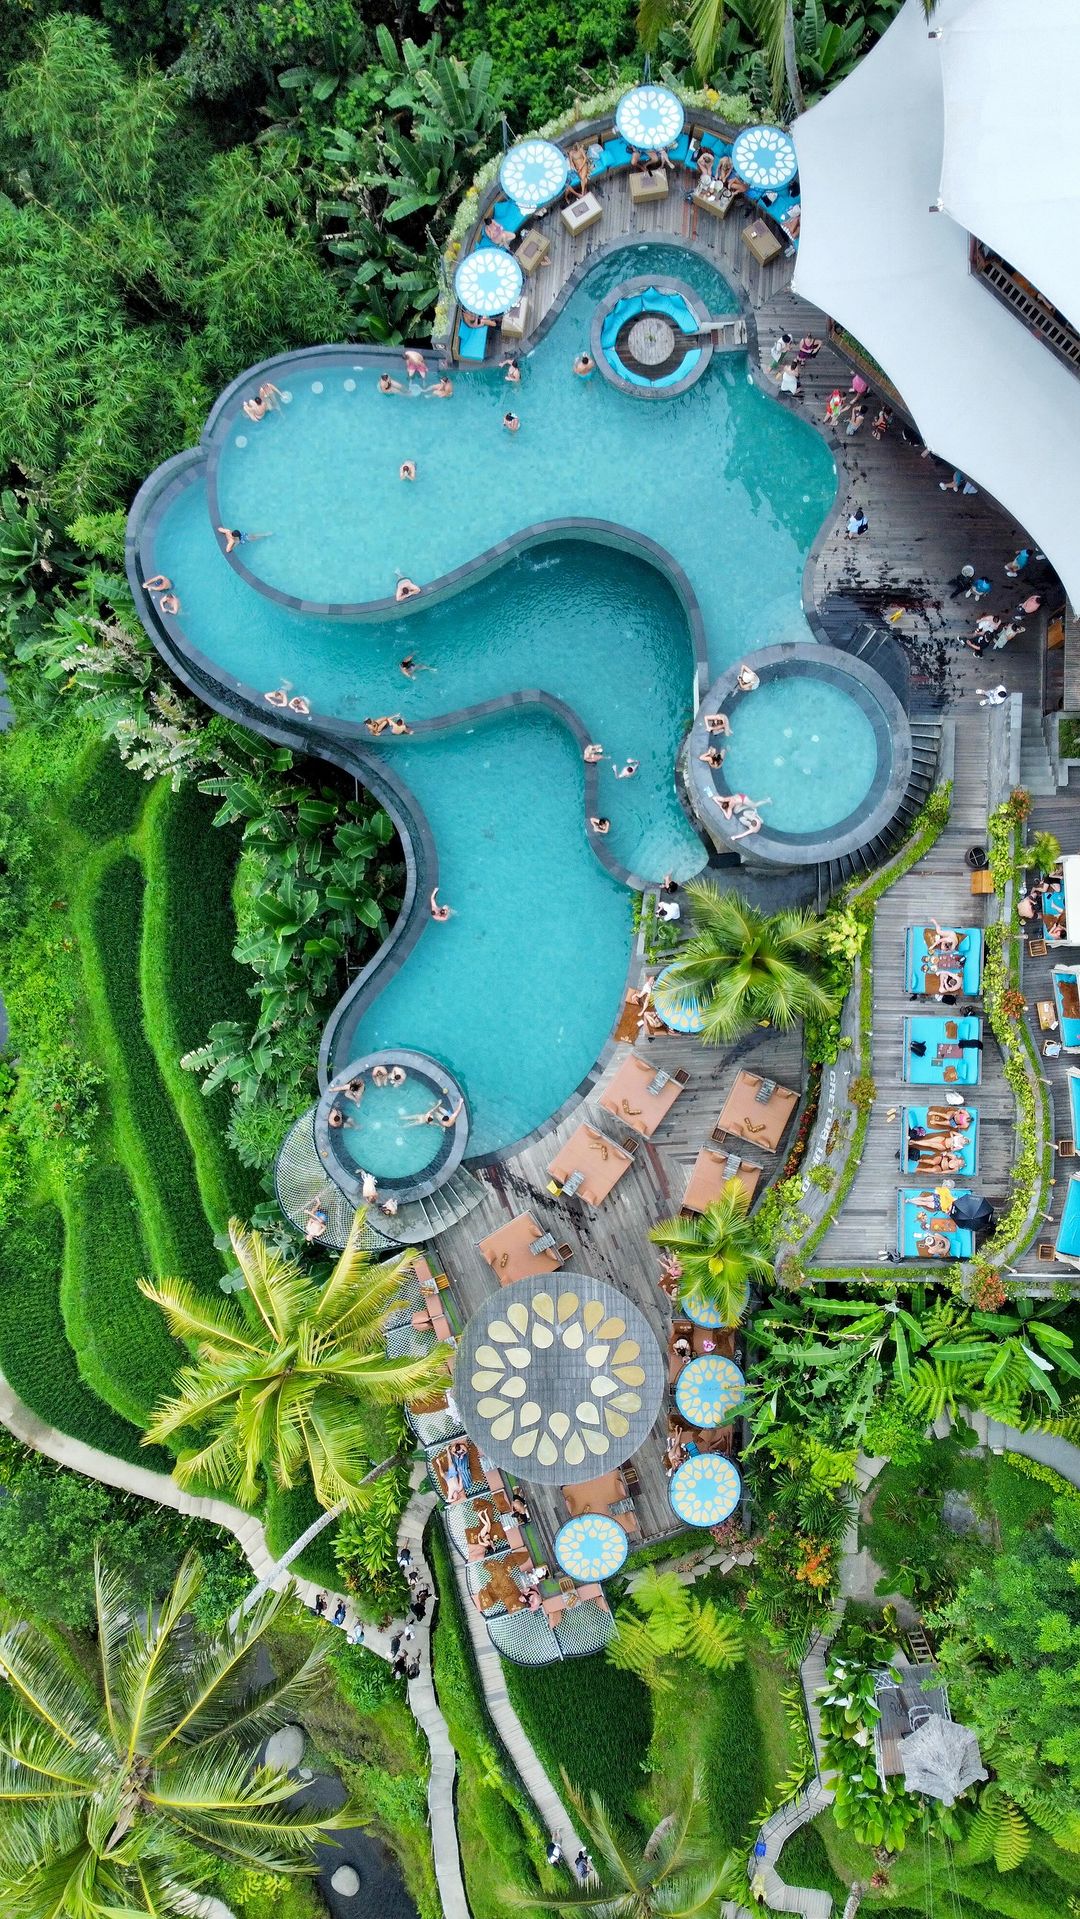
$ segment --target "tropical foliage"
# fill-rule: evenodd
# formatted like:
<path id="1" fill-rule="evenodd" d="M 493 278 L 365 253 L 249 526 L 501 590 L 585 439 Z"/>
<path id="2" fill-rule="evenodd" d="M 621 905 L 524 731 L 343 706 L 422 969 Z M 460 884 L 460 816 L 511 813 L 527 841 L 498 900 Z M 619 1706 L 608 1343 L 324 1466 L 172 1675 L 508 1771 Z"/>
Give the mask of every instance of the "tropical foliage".
<path id="1" fill-rule="evenodd" d="M 365 1213 L 359 1210 L 347 1246 L 324 1285 L 268 1244 L 262 1235 L 230 1221 L 230 1241 L 245 1283 L 243 1290 L 228 1300 L 206 1301 L 183 1281 L 142 1282 L 142 1291 L 162 1308 L 172 1331 L 194 1347 L 197 1359 L 179 1372 L 176 1392 L 155 1413 L 147 1434 L 149 1442 L 189 1433 L 194 1443 L 178 1459 L 175 1478 L 184 1486 L 206 1483 L 225 1490 L 245 1508 L 258 1503 L 268 1477 L 285 1489 L 309 1478 L 320 1505 L 329 1510 L 362 1506 L 369 1478 L 394 1462 L 372 1460 L 370 1409 L 394 1406 L 446 1379 L 446 1354 L 440 1346 L 423 1358 L 391 1358 L 385 1353 L 384 1324 L 389 1308 L 400 1299 L 403 1272 L 415 1254 L 408 1248 L 393 1260 L 375 1264 L 362 1244 Z"/>
<path id="2" fill-rule="evenodd" d="M 1009 1312 L 977 1312 L 956 1299 L 915 1286 L 906 1305 L 896 1299 L 804 1297 L 796 1305 L 778 1298 L 753 1319 L 752 1335 L 758 1350 L 750 1393 L 754 1440 L 764 1440 L 778 1418 L 833 1445 L 859 1445 L 867 1422 L 884 1396 L 893 1396 L 926 1424 L 964 1404 L 983 1408 L 1016 1425 L 1026 1424 L 1036 1409 L 1061 1404 L 1055 1373 L 1071 1380 L 1080 1377 L 1071 1337 L 1057 1324 L 1065 1308 L 1058 1304 L 1017 1299 Z"/>
<path id="3" fill-rule="evenodd" d="M 323 1658 L 314 1649 L 293 1669 L 257 1687 L 252 1680 L 254 1657 L 288 1602 L 280 1593 L 262 1601 L 235 1627 L 206 1640 L 192 1638 L 188 1616 L 200 1593 L 200 1561 L 189 1555 L 156 1616 L 140 1617 L 140 1596 L 97 1561 L 95 1568 L 96 1668 L 92 1674 L 47 1634 L 4 1613 L 0 1635 L 0 1666 L 8 1703 L 0 1733 L 0 1899 L 9 1919 L 40 1919 L 45 1912 L 83 1919 L 123 1913 L 142 1919 L 187 1913 L 220 1859 L 285 1874 L 311 1869 L 311 1845 L 325 1831 L 349 1823 L 348 1809 L 327 1816 L 294 1807 L 294 1783 L 285 1772 L 254 1763 L 266 1734 L 297 1714 L 319 1674 Z"/>
<path id="4" fill-rule="evenodd" d="M 690 1593 L 673 1572 L 659 1573 L 650 1566 L 633 1580 L 627 1599 L 618 1607 L 615 1616 L 617 1632 L 606 1648 L 606 1657 L 614 1667 L 634 1673 L 652 1688 L 664 1690 L 671 1684 L 660 1669 L 660 1662 L 669 1656 L 692 1659 L 708 1671 L 728 1670 L 744 1657 L 742 1627 L 734 1609 L 722 1610 L 712 1598 L 700 1599 Z"/>
<path id="5" fill-rule="evenodd" d="M 703 1018 L 702 1039 L 709 1044 L 730 1044 L 761 1023 L 787 1029 L 811 1013 L 826 1017 L 833 1009 L 834 1000 L 819 978 L 823 945 L 822 922 L 808 912 L 795 909 L 768 916 L 711 880 L 690 880 L 685 889 L 694 931 L 667 975 L 671 993 L 698 1004 Z"/>
<path id="6" fill-rule="evenodd" d="M 746 1870 L 738 1853 L 721 1854 L 696 1831 L 701 1823 L 702 1778 L 693 1773 L 684 1781 L 676 1806 L 660 1820 L 645 1840 L 615 1822 L 599 1795 L 591 1793 L 587 1802 L 573 1790 L 564 1772 L 564 1781 L 593 1870 L 588 1883 L 579 1889 L 548 1896 L 534 1891 L 510 1892 L 511 1904 L 548 1911 L 592 1913 L 599 1919 L 687 1919 L 717 1909 L 722 1899 L 740 1900 L 746 1893 Z"/>
<path id="7" fill-rule="evenodd" d="M 675 1216 L 650 1229 L 649 1238 L 672 1255 L 680 1270 L 680 1292 L 683 1298 L 704 1300 L 720 1309 L 725 1325 L 737 1325 L 744 1309 L 749 1285 L 768 1281 L 772 1276 L 772 1263 L 761 1249 L 753 1223 L 748 1218 L 749 1202 L 745 1189 L 736 1178 L 726 1183 L 718 1199 L 707 1206 L 702 1214 L 693 1217 Z"/>

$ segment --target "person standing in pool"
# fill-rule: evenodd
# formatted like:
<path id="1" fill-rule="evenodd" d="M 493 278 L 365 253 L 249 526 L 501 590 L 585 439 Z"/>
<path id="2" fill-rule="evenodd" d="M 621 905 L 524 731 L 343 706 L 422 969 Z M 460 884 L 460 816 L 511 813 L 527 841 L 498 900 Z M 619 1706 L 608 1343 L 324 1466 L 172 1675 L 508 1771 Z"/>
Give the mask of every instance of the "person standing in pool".
<path id="1" fill-rule="evenodd" d="M 393 380 L 389 373 L 385 372 L 379 377 L 378 384 L 379 393 L 388 394 L 394 393 L 401 394 L 404 390 L 400 382 Z"/>
<path id="2" fill-rule="evenodd" d="M 398 1088 L 405 1083 L 407 1076 L 405 1070 L 399 1065 L 395 1065 L 390 1069 L 388 1077 L 390 1086 Z"/>
<path id="3" fill-rule="evenodd" d="M 430 894 L 430 911 L 432 919 L 439 923 L 445 923 L 452 915 L 453 909 L 448 906 L 439 904 L 437 897 L 439 888 L 435 887 Z"/>
<path id="4" fill-rule="evenodd" d="M 572 370 L 575 375 L 582 378 L 590 376 L 595 369 L 595 363 L 588 353 L 582 352 L 574 360 Z"/>
<path id="5" fill-rule="evenodd" d="M 585 746 L 583 753 L 583 759 L 586 764 L 598 764 L 606 757 L 601 743 L 591 742 Z"/>
<path id="6" fill-rule="evenodd" d="M 416 480 L 417 469 L 415 463 L 411 460 L 404 460 L 399 467 L 399 478 L 404 482 L 412 482 Z"/>
<path id="7" fill-rule="evenodd" d="M 638 770 L 639 764 L 638 760 L 629 759 L 622 768 L 615 772 L 616 779 L 626 779 L 634 776 Z"/>
<path id="8" fill-rule="evenodd" d="M 426 361 L 421 351 L 407 347 L 402 350 L 406 373 L 409 381 L 418 376 L 422 382 L 426 380 L 428 371 Z"/>
<path id="9" fill-rule="evenodd" d="M 520 421 L 517 415 L 510 411 L 508 411 L 504 414 L 502 423 L 505 430 L 512 434 L 517 433 L 520 428 Z"/>

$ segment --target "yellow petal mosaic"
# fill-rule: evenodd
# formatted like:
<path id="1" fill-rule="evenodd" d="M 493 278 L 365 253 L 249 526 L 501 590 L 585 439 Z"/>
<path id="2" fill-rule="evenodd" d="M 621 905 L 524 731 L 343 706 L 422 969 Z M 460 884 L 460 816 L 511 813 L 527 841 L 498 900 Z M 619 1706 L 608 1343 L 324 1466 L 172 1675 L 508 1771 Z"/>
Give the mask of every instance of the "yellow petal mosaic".
<path id="1" fill-rule="evenodd" d="M 523 1475 L 552 1480 L 587 1477 L 620 1463 L 638 1447 L 655 1420 L 663 1383 L 663 1356 L 644 1316 L 606 1283 L 564 1273 L 557 1284 L 546 1274 L 516 1283 L 477 1311 L 463 1334 L 455 1365 L 456 1389 L 467 1429 L 483 1452 L 498 1463 L 515 1465 Z"/>

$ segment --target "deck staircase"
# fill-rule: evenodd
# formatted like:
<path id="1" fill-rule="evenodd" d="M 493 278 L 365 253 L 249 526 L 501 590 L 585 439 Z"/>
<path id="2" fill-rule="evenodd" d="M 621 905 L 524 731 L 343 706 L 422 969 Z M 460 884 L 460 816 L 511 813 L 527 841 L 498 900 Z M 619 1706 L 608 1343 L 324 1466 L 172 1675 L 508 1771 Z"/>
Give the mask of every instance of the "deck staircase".
<path id="1" fill-rule="evenodd" d="M 428 1240 L 464 1220 L 484 1196 L 485 1188 L 466 1168 L 460 1166 L 444 1184 L 428 1196 L 402 1204 L 392 1218 L 379 1217 L 379 1229 L 383 1236 L 400 1244 L 415 1244 Z"/>
<path id="2" fill-rule="evenodd" d="M 1020 784 L 1034 796 L 1048 798 L 1057 796 L 1058 787 L 1053 767 L 1049 754 L 1040 714 L 1032 701 L 1025 699 L 1022 710 L 1020 760 Z"/>

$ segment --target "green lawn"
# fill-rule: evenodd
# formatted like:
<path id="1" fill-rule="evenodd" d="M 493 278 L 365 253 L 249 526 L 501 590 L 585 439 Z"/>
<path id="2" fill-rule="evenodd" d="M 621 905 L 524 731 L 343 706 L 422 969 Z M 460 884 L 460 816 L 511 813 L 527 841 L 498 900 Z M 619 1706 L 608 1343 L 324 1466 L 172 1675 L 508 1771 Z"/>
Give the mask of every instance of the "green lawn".
<path id="1" fill-rule="evenodd" d="M 637 1798 L 645 1781 L 646 1764 L 653 1727 L 653 1700 L 647 1687 L 634 1676 L 611 1667 L 601 1654 L 536 1668 L 522 1667 L 503 1661 L 508 1694 L 539 1757 L 553 1781 L 558 1782 L 563 1767 L 575 1788 L 586 1793 L 596 1791 L 613 1812 L 634 1816 Z"/>

